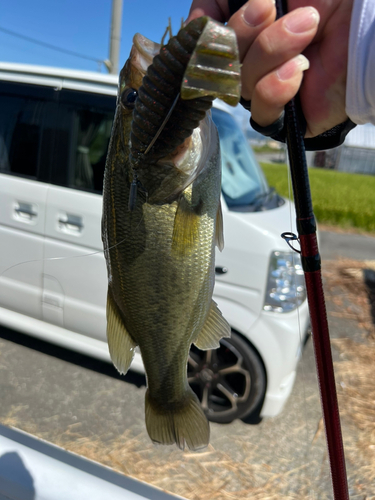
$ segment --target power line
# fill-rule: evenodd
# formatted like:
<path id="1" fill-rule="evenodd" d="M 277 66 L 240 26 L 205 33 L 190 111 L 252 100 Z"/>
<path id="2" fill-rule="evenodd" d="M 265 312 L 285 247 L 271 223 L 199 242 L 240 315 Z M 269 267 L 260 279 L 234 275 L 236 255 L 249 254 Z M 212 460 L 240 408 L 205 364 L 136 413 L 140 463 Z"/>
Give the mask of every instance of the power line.
<path id="1" fill-rule="evenodd" d="M 38 40 L 4 28 L 0 26 L 0 31 L 5 33 L 25 40 L 42 46 L 46 48 L 64 53 L 70 55 L 88 60 L 96 62 L 100 64 L 104 62 L 103 60 L 84 55 L 79 53 L 58 47 L 48 43 L 43 42 Z"/>

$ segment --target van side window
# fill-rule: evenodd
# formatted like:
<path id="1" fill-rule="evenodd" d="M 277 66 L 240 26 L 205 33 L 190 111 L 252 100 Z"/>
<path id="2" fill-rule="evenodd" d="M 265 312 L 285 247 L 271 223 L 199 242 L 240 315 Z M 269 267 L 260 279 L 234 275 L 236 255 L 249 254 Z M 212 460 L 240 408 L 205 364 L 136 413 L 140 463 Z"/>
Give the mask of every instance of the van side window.
<path id="1" fill-rule="evenodd" d="M 52 155 L 54 135 L 54 123 L 57 118 L 56 92 L 51 88 L 46 88 L 30 85 L 0 82 L 0 172 L 31 178 L 43 177 L 43 172 L 47 171 Z"/>
<path id="2" fill-rule="evenodd" d="M 115 108 L 116 97 L 97 94 L 90 94 L 77 91 L 62 90 L 60 94 L 59 111 L 59 118 L 57 126 L 56 153 L 56 160 L 53 166 L 52 182 L 68 187 L 102 193 L 105 163 Z"/>

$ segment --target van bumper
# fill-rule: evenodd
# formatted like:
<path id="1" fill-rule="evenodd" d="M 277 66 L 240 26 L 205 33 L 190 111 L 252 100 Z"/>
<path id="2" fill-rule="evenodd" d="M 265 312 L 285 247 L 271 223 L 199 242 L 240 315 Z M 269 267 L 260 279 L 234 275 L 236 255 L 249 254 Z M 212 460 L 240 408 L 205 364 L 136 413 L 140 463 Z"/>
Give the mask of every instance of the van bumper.
<path id="1" fill-rule="evenodd" d="M 264 403 L 260 415 L 264 417 L 273 417 L 279 414 L 282 410 L 292 391 L 296 376 L 297 366 L 310 332 L 310 321 L 307 300 L 297 310 L 287 313 L 276 313 L 263 311 L 257 320 L 245 335 L 257 350 L 264 363 L 267 376 L 267 388 Z"/>
<path id="2" fill-rule="evenodd" d="M 265 398 L 263 406 L 260 415 L 264 417 L 271 417 L 276 416 L 281 413 L 292 391 L 297 373 L 294 369 L 290 374 L 284 377 L 280 384 L 278 393 L 274 392 L 274 393 L 267 392 Z M 311 333 L 310 323 L 308 321 L 306 330 L 301 340 L 300 347 L 300 354 L 296 359 L 300 359 L 310 337 Z"/>
<path id="3" fill-rule="evenodd" d="M 279 415 L 283 409 L 287 400 L 291 394 L 296 376 L 296 371 L 294 370 L 281 381 L 279 393 L 271 393 L 267 391 L 262 409 L 260 415 L 260 416 L 265 417 L 273 417 Z"/>

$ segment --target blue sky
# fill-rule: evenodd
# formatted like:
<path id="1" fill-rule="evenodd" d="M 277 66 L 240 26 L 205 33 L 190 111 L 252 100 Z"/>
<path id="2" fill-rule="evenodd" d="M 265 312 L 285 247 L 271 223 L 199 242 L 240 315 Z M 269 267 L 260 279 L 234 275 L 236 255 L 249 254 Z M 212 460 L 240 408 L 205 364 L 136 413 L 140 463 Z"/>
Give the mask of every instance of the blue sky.
<path id="1" fill-rule="evenodd" d="M 108 0 L 13 0 L 4 3 L 1 10 L 0 27 L 62 48 L 102 60 L 107 59 L 109 54 L 109 36 L 112 1 Z M 186 19 L 192 0 L 123 0 L 122 31 L 120 62 L 120 68 L 127 58 L 130 50 L 133 35 L 138 32 L 159 43 L 171 16 L 173 33 L 178 31 L 182 17 Z M 51 50 L 15 37 L 0 31 L 0 61 L 63 67 L 86 70 L 98 71 L 98 63 Z M 101 72 L 107 72 L 103 66 Z"/>
<path id="2" fill-rule="evenodd" d="M 109 46 L 112 0 L 8 0 L 0 13 L 0 61 L 60 67 L 107 73 L 106 67 L 93 61 L 87 60 L 46 48 L 2 32 L 1 28 L 18 33 L 24 36 L 36 39 L 42 42 L 104 61 L 109 57 Z M 129 55 L 134 34 L 138 32 L 155 42 L 160 42 L 171 17 L 173 35 L 179 30 L 182 18 L 187 19 L 192 0 L 123 0 L 122 29 L 119 68 L 122 67 Z M 236 110 L 236 118 L 243 127 L 248 128 L 249 114 L 239 106 Z"/>

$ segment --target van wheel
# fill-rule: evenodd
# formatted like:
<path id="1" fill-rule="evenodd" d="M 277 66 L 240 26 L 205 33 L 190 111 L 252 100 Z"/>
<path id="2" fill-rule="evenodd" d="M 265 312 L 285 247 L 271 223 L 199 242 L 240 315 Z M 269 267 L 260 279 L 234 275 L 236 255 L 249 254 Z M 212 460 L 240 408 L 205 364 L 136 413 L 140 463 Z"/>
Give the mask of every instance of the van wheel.
<path id="1" fill-rule="evenodd" d="M 253 348 L 236 333 L 232 331 L 231 338 L 221 339 L 219 349 L 203 351 L 192 345 L 188 360 L 188 381 L 191 387 L 198 397 L 209 421 L 220 423 L 229 423 L 236 419 L 248 417 L 252 414 L 259 414 L 266 390 L 266 374 L 261 360 Z"/>

